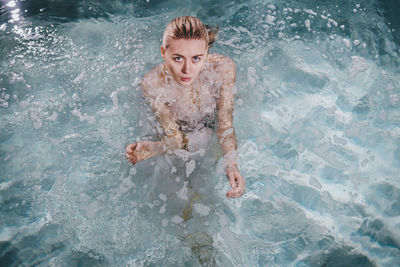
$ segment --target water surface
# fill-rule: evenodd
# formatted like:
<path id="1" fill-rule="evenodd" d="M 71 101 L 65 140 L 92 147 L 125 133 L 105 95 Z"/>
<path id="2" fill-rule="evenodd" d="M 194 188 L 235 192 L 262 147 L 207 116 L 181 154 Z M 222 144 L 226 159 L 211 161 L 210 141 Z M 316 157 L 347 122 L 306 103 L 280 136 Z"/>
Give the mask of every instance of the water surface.
<path id="1" fill-rule="evenodd" d="M 399 24 L 392 12 L 400 8 L 396 1 L 209 1 L 112 1 L 1 1 L 0 20 L 0 265 L 11 266 L 268 266 L 400 266 L 400 127 Z M 194 14 L 207 24 L 219 26 L 219 38 L 211 51 L 231 57 L 237 64 L 237 89 L 234 121 L 238 142 L 240 171 L 247 180 L 247 189 L 243 198 L 232 200 L 225 197 L 229 184 L 222 170 L 223 164 L 215 136 L 203 156 L 165 155 L 132 166 L 124 157 L 125 145 L 144 138 L 157 140 L 156 124 L 138 88 L 142 75 L 162 60 L 159 53 L 163 28 L 173 17 Z"/>

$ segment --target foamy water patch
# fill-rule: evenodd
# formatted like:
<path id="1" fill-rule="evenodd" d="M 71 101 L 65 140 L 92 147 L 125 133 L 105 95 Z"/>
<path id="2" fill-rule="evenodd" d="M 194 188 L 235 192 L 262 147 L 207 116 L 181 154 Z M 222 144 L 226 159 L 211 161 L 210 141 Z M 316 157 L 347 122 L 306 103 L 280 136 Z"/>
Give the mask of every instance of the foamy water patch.
<path id="1" fill-rule="evenodd" d="M 299 119 L 306 118 L 315 107 L 322 107 L 327 110 L 331 110 L 335 106 L 336 96 L 333 94 L 329 95 L 307 94 L 300 98 L 289 97 L 280 104 L 276 106 L 274 110 L 270 111 L 263 111 L 261 115 L 262 121 L 266 122 L 270 124 L 277 130 L 282 131 L 286 131 L 291 128 L 289 126 Z"/>

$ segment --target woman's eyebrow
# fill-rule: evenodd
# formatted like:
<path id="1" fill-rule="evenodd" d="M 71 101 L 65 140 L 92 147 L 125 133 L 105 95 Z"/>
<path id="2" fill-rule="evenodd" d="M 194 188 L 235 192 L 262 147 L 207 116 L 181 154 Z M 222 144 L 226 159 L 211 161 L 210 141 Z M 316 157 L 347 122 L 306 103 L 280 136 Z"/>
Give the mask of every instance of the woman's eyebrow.
<path id="1" fill-rule="evenodd" d="M 185 56 L 175 53 L 173 53 L 172 56 L 178 56 L 184 58 L 185 58 Z M 194 57 L 205 56 L 203 55 L 205 54 L 199 54 L 197 55 L 192 56 Z"/>

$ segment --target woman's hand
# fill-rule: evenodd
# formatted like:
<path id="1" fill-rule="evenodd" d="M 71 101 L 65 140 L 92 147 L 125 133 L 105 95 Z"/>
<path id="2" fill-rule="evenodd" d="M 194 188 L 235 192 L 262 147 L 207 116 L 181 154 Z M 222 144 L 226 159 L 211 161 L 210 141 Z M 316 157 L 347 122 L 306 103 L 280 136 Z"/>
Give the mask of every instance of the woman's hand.
<path id="1" fill-rule="evenodd" d="M 159 154 L 160 153 L 160 149 L 162 149 L 162 146 L 160 142 L 146 141 L 140 141 L 140 142 L 128 145 L 126 149 L 126 156 L 128 160 L 134 164 L 135 164 L 140 161 L 153 157 Z"/>
<path id="2" fill-rule="evenodd" d="M 232 198 L 237 198 L 242 196 L 243 195 L 246 183 L 245 180 L 240 173 L 236 165 L 234 165 L 227 168 L 227 176 L 229 180 L 232 190 L 229 190 L 226 194 L 227 197 Z"/>

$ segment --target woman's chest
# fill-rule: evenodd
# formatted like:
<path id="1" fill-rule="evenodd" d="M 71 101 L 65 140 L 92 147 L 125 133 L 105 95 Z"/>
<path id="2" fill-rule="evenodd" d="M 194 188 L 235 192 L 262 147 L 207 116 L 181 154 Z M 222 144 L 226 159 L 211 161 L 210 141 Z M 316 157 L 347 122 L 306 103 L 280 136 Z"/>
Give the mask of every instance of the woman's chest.
<path id="1" fill-rule="evenodd" d="M 185 87 L 184 89 L 177 92 L 172 102 L 171 103 L 170 108 L 176 120 L 178 120 L 196 123 L 206 116 L 209 116 L 214 114 L 216 110 L 219 97 L 219 84 L 212 80 L 208 79 L 203 79 L 189 87 Z"/>
<path id="2" fill-rule="evenodd" d="M 201 118 L 215 112 L 217 107 L 217 103 L 219 98 L 219 94 L 218 90 L 206 87 L 194 87 L 190 88 L 187 88 L 184 92 L 180 92 L 176 97 L 172 103 L 170 108 L 176 118 L 180 120 L 190 121 L 195 120 L 198 118 Z"/>

